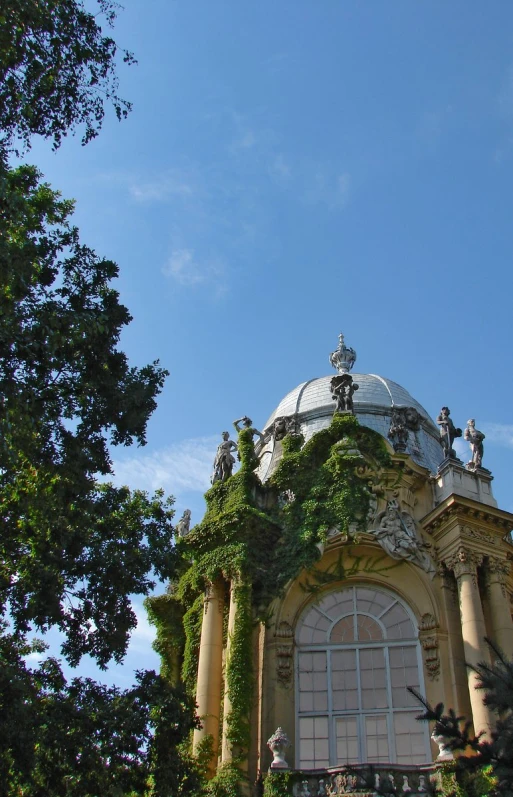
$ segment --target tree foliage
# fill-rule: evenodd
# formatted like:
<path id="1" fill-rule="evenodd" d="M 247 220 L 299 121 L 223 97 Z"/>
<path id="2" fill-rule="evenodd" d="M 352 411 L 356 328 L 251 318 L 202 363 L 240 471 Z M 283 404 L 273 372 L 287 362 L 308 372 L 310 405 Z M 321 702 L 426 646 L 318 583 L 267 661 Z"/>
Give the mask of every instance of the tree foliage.
<path id="1" fill-rule="evenodd" d="M 108 444 L 145 443 L 146 424 L 167 373 L 155 363 L 141 368 L 132 367 L 117 346 L 122 329 L 132 319 L 111 284 L 118 267 L 81 244 L 77 229 L 70 224 L 72 205 L 43 183 L 33 166 L 11 170 L 4 167 L 0 174 L 0 201 L 5 211 L 0 219 L 0 394 L 3 400 L 0 421 L 0 489 L 3 531 L 0 541 L 0 608 L 10 611 L 17 632 L 26 632 L 32 624 L 42 630 L 56 624 L 67 636 L 63 651 L 74 665 L 83 653 L 91 653 L 103 667 L 112 655 L 119 660 L 126 648 L 129 630 L 135 625 L 129 594 L 147 594 L 154 584 L 154 574 L 165 578 L 172 572 L 175 554 L 172 544 L 171 505 L 158 494 L 151 499 L 143 493 L 96 482 L 99 476 L 111 473 Z"/>
<path id="2" fill-rule="evenodd" d="M 487 640 L 493 659 L 492 665 L 482 661 L 474 670 L 478 676 L 476 687 L 484 692 L 483 701 L 496 715 L 496 724 L 488 739 L 483 733 L 474 736 L 471 724 L 451 710 L 445 714 L 443 703 L 433 707 L 415 689 L 409 688 L 424 707 L 424 712 L 417 719 L 434 723 L 433 729 L 436 735 L 443 737 L 446 747 L 456 754 L 454 765 L 454 789 L 444 790 L 444 797 L 459 797 L 464 794 L 473 797 L 484 794 L 494 797 L 513 797 L 513 664 L 493 642 Z M 483 779 L 483 772 L 490 775 Z"/>
<path id="3" fill-rule="evenodd" d="M 119 6 L 110 0 L 98 0 L 99 14 L 95 15 L 86 9 L 80 0 L 0 0 L 0 131 L 4 146 L 20 140 L 26 147 L 35 133 L 53 141 L 54 147 L 58 147 L 65 135 L 79 127 L 85 127 L 81 143 L 86 143 L 97 135 L 103 123 L 106 103 L 111 103 L 119 119 L 126 117 L 132 105 L 118 96 L 118 80 L 115 72 L 118 52 L 118 47 L 111 37 L 105 35 L 99 22 L 103 19 L 108 26 L 112 26 Z M 132 64 L 135 60 L 129 52 L 122 51 L 122 60 Z"/>
<path id="4" fill-rule="evenodd" d="M 82 144 L 90 141 L 101 129 L 106 105 L 112 104 L 119 119 L 126 116 L 131 106 L 117 95 L 117 44 L 100 28 L 100 20 L 113 24 L 118 6 L 110 0 L 98 0 L 99 14 L 90 13 L 79 0 L 0 0 L 0 501 L 3 509 L 0 542 L 0 797 L 76 797 L 94 794 L 159 797 L 200 793 L 200 772 L 183 747 L 196 723 L 194 705 L 184 692 L 153 672 L 138 673 L 133 689 L 108 688 L 89 679 L 73 678 L 68 684 L 57 661 L 51 658 L 31 664 L 46 648 L 40 641 L 28 642 L 28 631 L 57 627 L 63 634 L 63 653 L 73 666 L 88 652 L 103 668 L 111 658 L 121 660 L 136 621 L 129 596 L 150 593 L 156 578 L 169 579 L 177 562 L 172 540 L 172 499 L 113 486 L 107 480 L 112 471 L 109 445 L 145 444 L 146 427 L 167 374 L 156 362 L 141 368 L 132 367 L 119 347 L 120 335 L 131 318 L 112 285 L 119 269 L 83 244 L 71 220 L 73 205 L 44 183 L 35 167 L 8 168 L 7 159 L 19 147 L 26 149 L 35 133 L 51 140 L 56 149 L 67 133 L 83 127 Z M 130 53 L 122 52 L 124 62 L 134 63 Z"/>
<path id="5" fill-rule="evenodd" d="M 100 685 L 90 679 L 74 678 L 68 685 L 56 660 L 50 657 L 31 670 L 25 663 L 26 654 L 41 652 L 41 645 L 20 642 L 18 637 L 5 633 L 0 638 L 0 791 L 2 797 L 50 795 L 54 797 L 76 797 L 95 794 L 120 795 L 151 794 L 155 797 L 188 794 L 197 790 L 198 779 L 177 750 L 196 725 L 192 703 L 182 690 L 171 687 L 166 680 L 151 671 L 137 673 L 135 686 L 126 690 Z"/>

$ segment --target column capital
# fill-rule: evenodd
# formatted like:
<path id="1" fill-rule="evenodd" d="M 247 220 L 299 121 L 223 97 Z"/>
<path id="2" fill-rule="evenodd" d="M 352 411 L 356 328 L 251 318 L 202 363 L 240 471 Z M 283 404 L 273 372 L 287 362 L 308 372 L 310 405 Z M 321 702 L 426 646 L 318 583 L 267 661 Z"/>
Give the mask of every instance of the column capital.
<path id="1" fill-rule="evenodd" d="M 483 555 L 470 550 L 460 545 L 456 552 L 443 560 L 447 568 L 453 571 L 457 581 L 464 575 L 471 575 L 475 581 L 477 577 L 477 567 L 482 563 Z"/>
<path id="2" fill-rule="evenodd" d="M 485 568 L 486 572 L 492 580 L 497 581 L 502 584 L 505 584 L 508 576 L 511 570 L 511 563 L 509 560 L 493 556 L 489 556 Z"/>

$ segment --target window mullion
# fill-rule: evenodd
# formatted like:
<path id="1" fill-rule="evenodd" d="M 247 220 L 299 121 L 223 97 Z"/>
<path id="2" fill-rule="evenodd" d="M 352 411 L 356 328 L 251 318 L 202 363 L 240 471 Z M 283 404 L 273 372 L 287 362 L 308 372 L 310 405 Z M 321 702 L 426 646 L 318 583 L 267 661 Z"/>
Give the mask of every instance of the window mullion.
<path id="1" fill-rule="evenodd" d="M 395 742 L 395 738 L 393 720 L 393 710 L 392 693 L 391 676 L 388 645 L 382 649 L 384 649 L 385 664 L 386 670 L 386 678 L 388 702 L 387 723 L 389 750 L 390 763 L 395 763 L 397 760 Z"/>
<path id="2" fill-rule="evenodd" d="M 335 737 L 336 735 L 333 714 L 332 685 L 332 675 L 331 650 L 326 650 L 327 660 L 327 667 L 328 709 L 328 745 L 330 766 L 336 765 L 336 758 Z"/>

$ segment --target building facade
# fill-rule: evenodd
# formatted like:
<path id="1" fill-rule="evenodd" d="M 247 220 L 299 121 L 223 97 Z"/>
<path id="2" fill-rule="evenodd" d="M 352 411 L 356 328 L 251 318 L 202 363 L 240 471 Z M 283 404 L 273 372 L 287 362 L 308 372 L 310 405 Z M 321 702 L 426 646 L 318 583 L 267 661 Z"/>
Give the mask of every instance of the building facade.
<path id="1" fill-rule="evenodd" d="M 463 432 L 454 425 L 445 406 L 435 422 L 407 391 L 390 380 L 376 375 L 350 373 L 357 355 L 341 338 L 330 359 L 337 373 L 300 384 L 282 400 L 260 433 L 244 418 L 237 443 L 225 435 L 218 451 L 206 518 L 179 540 L 191 565 L 169 597 L 197 619 L 196 648 L 191 640 L 176 668 L 187 667 L 204 727 L 194 733 L 196 750 L 209 739 L 212 776 L 221 766 L 235 762 L 254 781 L 274 760 L 267 742 L 280 727 L 291 742 L 285 756 L 289 767 L 302 773 L 298 794 L 346 793 L 347 779 L 342 784 L 344 765 L 371 764 L 400 774 L 411 791 L 422 792 L 422 772 L 441 754 L 425 723 L 418 723 L 419 703 L 407 687 L 417 690 L 433 704 L 441 703 L 472 720 L 475 731 L 489 731 L 494 722 L 474 685 L 474 673 L 465 666 L 489 659 L 485 636 L 492 639 L 512 658 L 511 567 L 513 515 L 499 509 L 492 493 L 492 475 L 483 465 L 483 436 L 470 421 Z M 468 440 L 469 461 L 465 464 L 456 455 L 452 444 L 458 435 Z M 236 444 L 242 461 L 241 471 L 232 476 Z"/>

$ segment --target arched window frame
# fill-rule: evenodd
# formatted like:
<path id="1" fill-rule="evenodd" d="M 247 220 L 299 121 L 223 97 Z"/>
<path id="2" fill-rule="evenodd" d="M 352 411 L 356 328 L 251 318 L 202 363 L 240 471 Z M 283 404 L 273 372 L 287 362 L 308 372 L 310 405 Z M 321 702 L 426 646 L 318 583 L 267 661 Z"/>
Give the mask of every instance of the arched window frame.
<path id="1" fill-rule="evenodd" d="M 418 714 L 419 708 L 416 703 L 410 706 L 398 707 L 394 706 L 391 696 L 391 685 L 389 654 L 390 648 L 409 648 L 415 650 L 415 661 L 418 678 L 417 688 L 425 695 L 425 687 L 423 667 L 417 620 L 414 613 L 405 600 L 394 591 L 380 584 L 361 581 L 325 590 L 303 608 L 296 623 L 295 630 L 295 648 L 294 671 L 296 740 L 296 768 L 303 768 L 301 760 L 300 719 L 310 717 L 327 717 L 329 752 L 329 763 L 314 768 L 326 768 L 344 764 L 346 762 L 337 760 L 335 724 L 337 717 L 350 716 L 357 716 L 359 763 L 378 763 L 383 762 L 365 755 L 365 744 L 363 726 L 366 717 L 385 714 L 387 718 L 388 744 L 389 755 L 386 763 L 398 763 L 395 741 L 394 724 L 396 714 Z M 331 651 L 373 649 L 377 647 L 384 651 L 386 666 L 386 684 L 388 703 L 386 708 L 365 709 L 361 707 L 356 710 L 342 711 L 334 710 L 330 698 L 334 686 L 330 683 Z M 300 712 L 299 667 L 299 654 L 309 652 L 326 651 L 328 690 L 328 706 L 326 710 Z M 317 606 L 331 594 L 348 592 L 353 591 L 353 610 L 336 616 L 326 630 L 324 642 L 300 643 L 298 637 L 304 621 L 313 607 Z M 340 620 L 351 615 L 356 619 L 357 615 L 367 616 L 378 623 L 383 633 L 383 640 L 356 641 L 337 643 L 328 642 L 334 627 Z M 400 605 L 413 626 L 413 635 L 407 638 L 391 639 L 387 638 L 385 625 L 380 619 L 396 604 Z M 365 611 L 356 611 L 356 589 L 371 590 L 382 593 L 394 601 L 382 612 L 380 617 Z M 431 761 L 429 730 L 426 723 L 418 723 L 419 731 L 423 741 L 423 760 L 411 761 L 412 765 Z M 358 692 L 360 696 L 361 669 L 357 667 Z"/>

